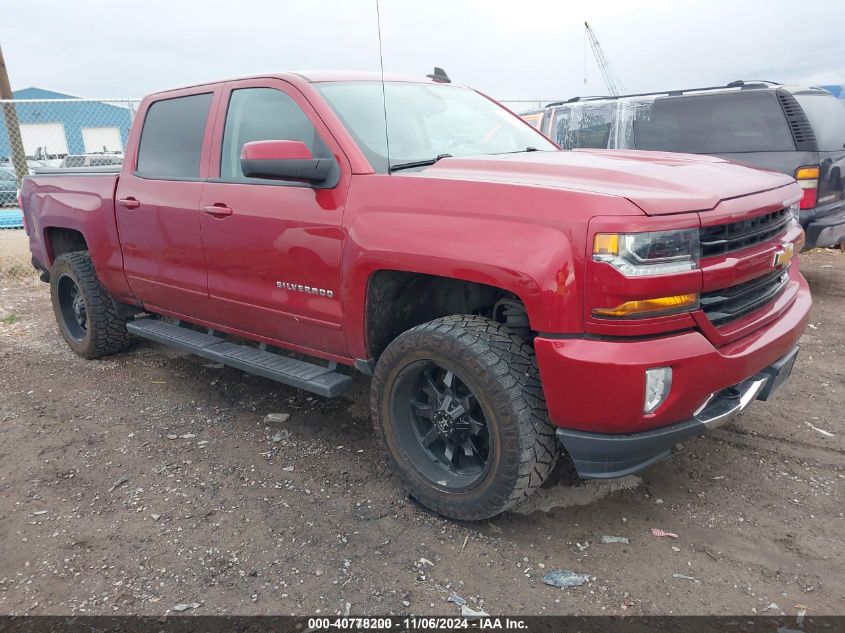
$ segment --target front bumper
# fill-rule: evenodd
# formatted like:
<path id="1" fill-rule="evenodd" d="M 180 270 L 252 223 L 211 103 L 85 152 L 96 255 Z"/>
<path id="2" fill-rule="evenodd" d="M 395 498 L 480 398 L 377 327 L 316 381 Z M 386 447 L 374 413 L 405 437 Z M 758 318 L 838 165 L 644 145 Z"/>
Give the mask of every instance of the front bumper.
<path id="1" fill-rule="evenodd" d="M 835 247 L 840 243 L 845 241 L 845 207 L 839 210 L 814 220 L 808 223 L 805 229 L 806 239 L 805 249 L 817 247 L 821 248 L 830 247 Z"/>
<path id="2" fill-rule="evenodd" d="M 635 472 L 671 455 L 674 445 L 691 437 L 722 425 L 741 413 L 756 399 L 767 400 L 785 381 L 791 372 L 798 350 L 797 345 L 791 352 L 759 373 L 733 386 L 712 394 L 690 419 L 680 423 L 638 433 L 628 434 L 604 434 L 570 430 L 561 428 L 556 431 L 557 438 L 567 451 L 580 477 L 587 479 L 600 479 L 621 477 Z"/>
<path id="3" fill-rule="evenodd" d="M 811 300 L 807 283 L 800 274 L 794 273 L 790 292 L 792 298 L 775 319 L 739 338 L 717 347 L 700 331 L 693 330 L 660 336 L 623 339 L 575 336 L 538 336 L 535 340 L 535 349 L 550 419 L 559 429 L 558 434 L 583 477 L 615 477 L 642 468 L 667 455 L 673 444 L 716 424 L 709 416 L 724 398 L 717 395 L 732 387 L 746 393 L 750 379 L 767 373 L 794 350 L 808 323 Z M 671 366 L 673 373 L 672 388 L 664 402 L 653 413 L 643 414 L 646 369 Z M 587 462 L 604 464 L 593 468 Z"/>

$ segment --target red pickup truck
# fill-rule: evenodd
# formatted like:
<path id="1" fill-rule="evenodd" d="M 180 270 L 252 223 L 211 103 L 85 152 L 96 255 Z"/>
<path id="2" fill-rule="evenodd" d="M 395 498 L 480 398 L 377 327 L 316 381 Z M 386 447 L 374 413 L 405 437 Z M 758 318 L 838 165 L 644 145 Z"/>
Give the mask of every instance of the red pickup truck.
<path id="1" fill-rule="evenodd" d="M 50 284 L 55 317 L 70 348 L 89 359 L 125 350 L 134 337 L 143 337 L 328 397 L 341 394 L 351 386 L 351 368 L 372 376 L 371 405 L 374 427 L 412 495 L 441 514 L 460 519 L 483 519 L 508 509 L 543 484 L 563 450 L 584 478 L 611 478 L 635 472 L 670 454 L 675 443 L 726 421 L 756 400 L 767 400 L 789 375 L 812 301 L 795 257 L 804 240 L 795 216 L 802 191 L 792 178 L 708 157 L 637 151 L 563 151 L 502 106 L 471 89 L 435 81 L 352 73 L 288 73 L 213 83 L 154 94 L 143 100 L 130 133 L 123 167 L 50 170 L 25 178 L 20 195 L 34 264 Z"/>

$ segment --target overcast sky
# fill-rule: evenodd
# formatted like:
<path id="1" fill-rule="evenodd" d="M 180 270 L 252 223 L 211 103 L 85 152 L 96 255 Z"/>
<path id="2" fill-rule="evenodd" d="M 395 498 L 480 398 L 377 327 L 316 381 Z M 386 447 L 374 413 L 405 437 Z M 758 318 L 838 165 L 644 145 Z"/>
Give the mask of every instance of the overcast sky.
<path id="1" fill-rule="evenodd" d="M 738 78 L 814 84 L 845 83 L 845 25 L 840 14 L 827 19 L 791 0 L 674 0 L 593 0 L 589 2 L 488 0 L 380 0 L 386 71 L 422 75 L 441 65 L 456 83 L 469 84 L 499 99 L 555 99 L 581 94 L 605 94 L 606 90 L 592 55 L 587 51 L 587 85 L 584 81 L 585 54 L 584 19 L 589 21 L 628 92 L 722 84 Z M 304 69 L 379 69 L 375 0 L 217 1 L 190 2 L 147 0 L 142 2 L 43 0 L 0 0 L 0 40 L 14 89 L 35 86 L 88 97 L 138 97 L 155 90 L 205 81 L 273 71 Z"/>

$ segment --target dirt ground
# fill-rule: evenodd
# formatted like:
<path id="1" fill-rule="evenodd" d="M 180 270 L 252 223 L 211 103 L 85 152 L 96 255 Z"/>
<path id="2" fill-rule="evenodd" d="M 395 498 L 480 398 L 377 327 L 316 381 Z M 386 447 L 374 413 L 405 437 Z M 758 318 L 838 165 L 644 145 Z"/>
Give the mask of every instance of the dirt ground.
<path id="1" fill-rule="evenodd" d="M 16 230 L 4 230 L 0 231 L 0 256 L 9 258 L 14 257 L 25 262 L 29 262 L 29 249 L 28 240 L 23 230 L 18 229 Z"/>
<path id="2" fill-rule="evenodd" d="M 359 379 L 353 397 L 328 401 L 152 344 L 141 343 L 129 353 L 95 363 L 72 355 L 57 332 L 45 284 L 0 287 L 0 612 L 18 614 L 163 614 L 179 603 L 199 614 L 395 614 L 458 614 L 459 608 L 446 600 L 454 590 L 472 607 L 496 614 L 795 614 L 803 605 L 811 615 L 845 613 L 845 498 L 842 493 L 845 470 L 845 254 L 818 250 L 802 257 L 802 266 L 814 292 L 814 311 L 792 379 L 772 403 L 757 403 L 735 423 L 685 444 L 676 456 L 623 481 L 579 483 L 564 466 L 530 506 L 485 523 L 461 524 L 432 515 L 406 496 L 374 439 L 367 414 L 367 380 Z M 544 572 L 562 569 L 591 574 L 591 580 L 580 588 L 558 589 L 542 584 Z M 601 535 L 629 537 L 630 544 L 601 544 Z M 652 526 L 677 533 L 678 539 L 653 537 Z M 285 422 L 264 423 L 268 413 L 290 413 Z"/>
<path id="3" fill-rule="evenodd" d="M 11 282 L 27 282 L 37 277 L 30 263 L 30 257 L 28 239 L 23 229 L 2 229 L 0 233 L 0 288 Z"/>

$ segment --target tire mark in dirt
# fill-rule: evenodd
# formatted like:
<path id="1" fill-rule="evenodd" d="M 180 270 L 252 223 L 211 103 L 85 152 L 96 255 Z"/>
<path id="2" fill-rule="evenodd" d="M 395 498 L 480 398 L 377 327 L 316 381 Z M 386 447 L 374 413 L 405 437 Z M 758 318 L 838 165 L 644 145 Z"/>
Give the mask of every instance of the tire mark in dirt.
<path id="1" fill-rule="evenodd" d="M 845 468 L 845 452 L 839 449 L 822 447 L 801 441 L 754 434 L 738 429 L 717 429 L 704 436 L 706 439 L 719 441 L 736 446 L 743 446 L 775 454 L 783 455 L 783 450 L 778 446 L 786 444 L 792 447 L 792 455 L 797 458 L 812 461 L 839 469 Z"/>

